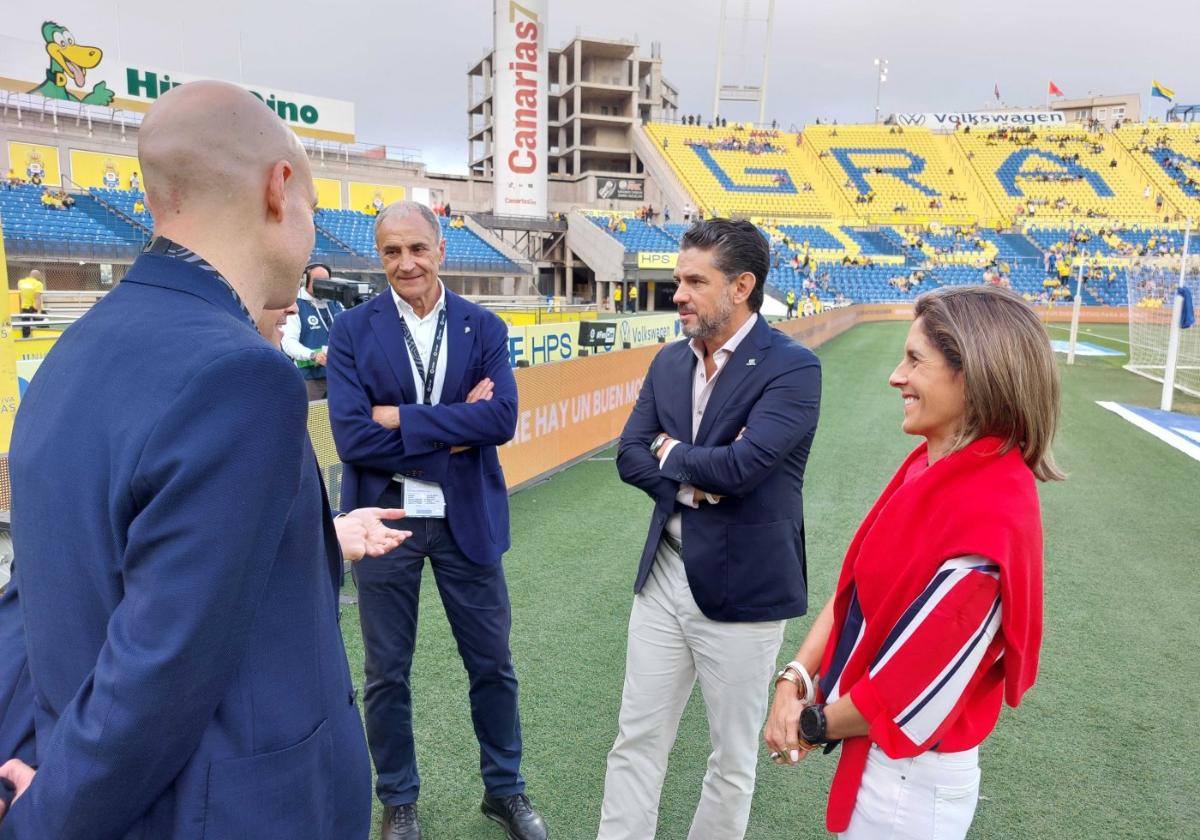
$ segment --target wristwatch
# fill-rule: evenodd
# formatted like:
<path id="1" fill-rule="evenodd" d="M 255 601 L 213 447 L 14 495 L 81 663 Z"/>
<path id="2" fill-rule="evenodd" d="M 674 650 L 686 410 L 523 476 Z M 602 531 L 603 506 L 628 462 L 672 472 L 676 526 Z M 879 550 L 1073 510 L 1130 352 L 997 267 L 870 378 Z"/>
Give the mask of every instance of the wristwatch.
<path id="1" fill-rule="evenodd" d="M 657 435 L 650 445 L 650 451 L 652 455 L 657 458 L 662 447 L 669 438 L 669 436 L 664 432 Z"/>
<path id="2" fill-rule="evenodd" d="M 801 737 L 809 743 L 823 745 L 829 742 L 826 733 L 827 723 L 824 711 L 825 704 L 813 704 L 804 707 L 799 717 L 799 728 Z"/>

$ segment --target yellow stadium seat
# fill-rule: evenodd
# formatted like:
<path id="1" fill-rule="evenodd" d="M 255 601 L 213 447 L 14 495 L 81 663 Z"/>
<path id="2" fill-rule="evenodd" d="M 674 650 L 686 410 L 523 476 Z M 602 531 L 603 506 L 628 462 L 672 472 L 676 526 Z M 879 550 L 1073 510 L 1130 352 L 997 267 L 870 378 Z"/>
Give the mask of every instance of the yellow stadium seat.
<path id="1" fill-rule="evenodd" d="M 921 223 L 931 218 L 955 224 L 992 220 L 998 213 L 985 192 L 971 179 L 966 158 L 957 156 L 947 137 L 935 135 L 927 129 L 873 125 L 807 126 L 803 135 L 805 143 L 831 175 L 853 209 L 870 222 L 889 224 Z"/>
<path id="2" fill-rule="evenodd" d="M 732 216 L 767 216 L 829 218 L 835 215 L 836 199 L 829 194 L 829 187 L 797 145 L 797 134 L 771 130 L 760 131 L 735 125 L 711 129 L 701 126 L 653 123 L 646 126 L 647 134 L 667 159 L 680 182 L 688 189 L 698 208 L 711 215 Z M 770 144 L 769 150 L 760 149 L 762 143 Z M 748 150 L 753 142 L 756 151 Z"/>
<path id="3" fill-rule="evenodd" d="M 1164 201 L 1185 218 L 1200 219 L 1200 123 L 1178 124 L 1127 124 L 1115 132 L 1118 139 L 1145 173 L 1154 191 L 1164 196 Z M 1161 218 L 1165 212 L 1160 211 L 1156 214 Z"/>
<path id="4" fill-rule="evenodd" d="M 1002 214 L 1014 218 L 1105 218 L 1149 221 L 1155 214 L 1154 200 L 1144 195 L 1145 177 L 1123 147 L 1110 135 L 1091 133 L 1079 126 L 1053 126 L 1031 130 L 959 131 L 953 137 L 970 160 L 976 176 L 984 185 Z"/>

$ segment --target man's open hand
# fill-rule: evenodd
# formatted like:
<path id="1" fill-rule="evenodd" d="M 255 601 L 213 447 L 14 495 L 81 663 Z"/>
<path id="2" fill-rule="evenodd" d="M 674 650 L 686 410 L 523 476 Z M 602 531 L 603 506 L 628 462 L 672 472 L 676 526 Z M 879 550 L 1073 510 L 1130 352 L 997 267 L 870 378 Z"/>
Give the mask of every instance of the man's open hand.
<path id="1" fill-rule="evenodd" d="M 401 509 L 382 509 L 377 507 L 357 508 L 333 521 L 344 558 L 354 563 L 365 556 L 376 557 L 385 554 L 400 545 L 412 532 L 392 529 L 385 524 L 385 520 L 392 521 L 403 518 L 406 512 Z"/>

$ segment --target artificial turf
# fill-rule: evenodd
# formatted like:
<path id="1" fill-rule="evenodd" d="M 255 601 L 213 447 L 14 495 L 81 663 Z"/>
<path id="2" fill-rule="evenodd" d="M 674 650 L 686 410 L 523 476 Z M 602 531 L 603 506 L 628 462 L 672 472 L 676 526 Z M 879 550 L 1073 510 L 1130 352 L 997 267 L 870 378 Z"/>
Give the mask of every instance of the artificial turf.
<path id="1" fill-rule="evenodd" d="M 1040 679 L 1018 710 L 1005 709 L 996 730 L 981 748 L 982 792 L 970 838 L 1171 838 L 1200 836 L 1200 650 L 1197 646 L 1200 536 L 1195 494 L 1200 488 L 1200 464 L 1095 404 L 1096 399 L 1157 406 L 1159 386 L 1120 369 L 1121 360 L 1083 357 L 1071 368 L 1062 365 L 1063 413 L 1056 453 L 1070 480 L 1042 487 L 1046 576 L 1045 634 Z M 520 684 L 527 790 L 545 816 L 554 840 L 583 840 L 596 836 L 606 755 L 616 731 L 633 578 L 650 513 L 649 499 L 619 481 L 610 451 L 511 497 L 513 547 L 504 560 L 513 607 L 512 649 Z M 828 598 L 850 536 L 889 476 L 916 441 L 900 433 L 901 401 L 886 379 L 900 355 L 907 323 L 861 325 L 820 348 L 824 391 L 820 423 L 804 483 L 812 613 Z M 422 588 L 420 630 L 413 671 L 415 731 L 422 782 L 420 814 L 425 840 L 499 839 L 503 832 L 479 814 L 478 752 L 468 711 L 467 681 L 429 572 Z M 776 768 L 762 751 L 748 838 L 824 837 L 825 800 L 835 757 L 814 753 L 798 768 Z M 685 838 L 696 805 L 710 745 L 698 689 L 685 711 L 662 794 L 658 838 Z M 361 686 L 362 650 L 356 607 L 347 605 L 342 621 L 352 670 Z M 1123 350 L 1124 327 L 1084 326 L 1085 339 Z M 780 658 L 791 658 L 812 616 L 790 621 Z M 1176 409 L 1200 414 L 1200 401 L 1180 399 Z"/>

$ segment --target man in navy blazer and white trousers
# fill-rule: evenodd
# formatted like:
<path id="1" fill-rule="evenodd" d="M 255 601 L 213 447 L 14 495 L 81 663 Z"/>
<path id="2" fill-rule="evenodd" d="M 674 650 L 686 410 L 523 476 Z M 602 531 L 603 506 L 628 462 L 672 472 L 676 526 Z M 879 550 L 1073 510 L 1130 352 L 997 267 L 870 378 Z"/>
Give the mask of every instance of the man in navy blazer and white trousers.
<path id="1" fill-rule="evenodd" d="M 347 311 L 334 322 L 328 354 L 329 411 L 333 436 L 344 464 L 342 507 L 375 506 L 406 509 L 405 529 L 413 532 L 405 544 L 384 556 L 363 561 L 354 570 L 366 656 L 364 704 L 369 744 L 377 773 L 376 791 L 384 806 L 382 840 L 415 840 L 421 836 L 416 807 L 420 786 L 414 749 L 409 678 L 417 627 L 418 599 L 424 560 L 428 557 L 470 681 L 470 703 L 485 790 L 482 811 L 518 840 L 542 840 L 547 828 L 525 795 L 520 766 L 522 747 L 516 679 L 509 649 L 511 612 L 501 559 L 510 544 L 507 489 L 496 449 L 513 436 L 517 417 L 517 388 L 509 362 L 507 327 L 499 317 L 447 290 L 437 276 L 446 248 L 438 218 L 422 204 L 405 200 L 388 206 L 376 217 L 375 240 L 390 288 L 370 301 Z"/>
<path id="2" fill-rule="evenodd" d="M 683 237 L 675 275 L 678 286 L 674 296 L 687 340 L 668 345 L 654 359 L 620 441 L 616 465 L 623 480 L 645 491 L 655 503 L 636 579 L 618 735 L 608 760 L 599 839 L 647 840 L 655 836 L 659 798 L 668 756 L 685 703 L 698 678 L 708 714 L 712 750 L 689 840 L 736 840 L 745 834 L 754 787 L 759 731 L 765 718 L 768 688 L 787 618 L 805 614 L 807 599 L 802 491 L 804 471 L 817 424 L 820 395 L 820 365 L 813 352 L 769 326 L 759 313 L 769 264 L 768 243 L 753 224 L 718 219 L 696 223 Z"/>
<path id="3" fill-rule="evenodd" d="M 337 616 L 342 559 L 306 428 L 307 402 L 303 384 L 288 360 L 259 336 L 254 321 L 264 309 L 286 307 L 314 241 L 315 191 L 304 150 L 279 118 L 243 88 L 218 82 L 193 82 L 166 93 L 151 108 L 139 132 L 139 155 L 157 235 L 119 285 L 63 335 L 42 365 L 17 414 L 12 447 L 13 531 L 36 728 L 37 775 L 11 762 L 3 775 L 17 782 L 17 797 L 0 824 L 0 838 L 55 838 L 363 838 L 370 828 L 369 761 Z"/>

